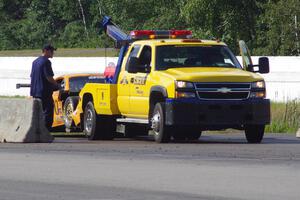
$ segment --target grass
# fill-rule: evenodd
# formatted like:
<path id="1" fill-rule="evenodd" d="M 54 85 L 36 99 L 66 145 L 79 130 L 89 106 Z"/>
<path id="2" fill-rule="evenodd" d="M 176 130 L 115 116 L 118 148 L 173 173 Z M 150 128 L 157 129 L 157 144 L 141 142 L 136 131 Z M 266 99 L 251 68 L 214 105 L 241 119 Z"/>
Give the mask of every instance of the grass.
<path id="1" fill-rule="evenodd" d="M 103 49 L 105 48 L 97 48 L 91 49 L 93 48 L 88 49 L 80 48 L 58 48 L 54 55 L 56 57 L 106 57 L 104 56 L 111 57 L 117 57 L 119 52 L 115 49 L 111 48 Z M 0 57 L 35 57 L 41 54 L 41 50 L 36 49 L 34 50 L 14 50 L 0 51 Z"/>
<path id="2" fill-rule="evenodd" d="M 297 131 L 300 127 L 300 101 L 296 99 L 285 103 L 272 102 L 271 105 L 271 124 L 266 127 L 266 132 L 279 133 L 296 133 Z"/>

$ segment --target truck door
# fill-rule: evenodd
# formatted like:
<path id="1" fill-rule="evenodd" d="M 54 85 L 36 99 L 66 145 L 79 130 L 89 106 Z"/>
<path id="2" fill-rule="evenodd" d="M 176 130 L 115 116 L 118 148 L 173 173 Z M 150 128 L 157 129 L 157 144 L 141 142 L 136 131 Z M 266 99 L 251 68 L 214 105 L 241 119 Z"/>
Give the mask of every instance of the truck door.
<path id="1" fill-rule="evenodd" d="M 128 73 L 128 61 L 130 57 L 137 57 L 138 54 L 141 48 L 140 47 L 142 46 L 138 45 L 134 45 L 129 51 L 130 52 L 127 58 L 127 62 L 121 67 L 123 68 L 120 72 L 118 80 L 118 105 L 120 112 L 124 115 L 128 115 L 130 108 L 130 82 L 132 75 L 131 73 Z M 126 60 L 126 57 L 123 59 Z"/>
<path id="2" fill-rule="evenodd" d="M 149 103 L 149 87 L 147 87 L 147 83 L 149 82 L 149 77 L 148 77 L 151 69 L 152 51 L 151 47 L 146 45 L 144 46 L 143 46 L 142 50 L 138 58 L 139 62 L 139 65 L 141 65 L 140 70 L 136 73 L 132 73 L 130 76 L 130 113 L 134 115 L 135 117 L 139 117 L 143 118 L 148 117 Z"/>
<path id="3" fill-rule="evenodd" d="M 243 40 L 240 40 L 239 43 L 240 53 L 242 57 L 243 66 L 244 70 L 250 71 L 254 71 L 252 70 L 253 66 L 253 63 L 251 57 L 250 52 L 246 44 Z"/>
<path id="4" fill-rule="evenodd" d="M 62 91 L 54 91 L 52 96 L 54 104 L 53 121 L 53 127 L 64 125 L 63 115 L 62 110 L 63 106 L 62 101 L 60 98 L 60 92 Z M 56 82 L 62 86 L 65 84 L 65 80 L 63 78 L 59 78 L 55 80 L 57 81 Z"/>

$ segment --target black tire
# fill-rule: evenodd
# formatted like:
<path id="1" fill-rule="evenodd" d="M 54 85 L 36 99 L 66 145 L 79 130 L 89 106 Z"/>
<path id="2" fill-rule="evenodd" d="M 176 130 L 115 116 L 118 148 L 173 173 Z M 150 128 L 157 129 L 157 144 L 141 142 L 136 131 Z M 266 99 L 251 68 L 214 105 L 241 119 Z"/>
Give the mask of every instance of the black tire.
<path id="1" fill-rule="evenodd" d="M 201 137 L 202 133 L 199 129 L 198 132 L 196 128 L 196 130 L 194 129 L 190 130 L 187 134 L 187 139 L 190 140 L 197 140 Z"/>
<path id="2" fill-rule="evenodd" d="M 186 139 L 186 134 L 183 128 L 181 127 L 173 127 L 171 133 L 172 131 L 172 136 L 175 141 L 178 142 L 185 141 Z"/>
<path id="3" fill-rule="evenodd" d="M 154 134 L 154 138 L 156 142 L 161 143 L 168 143 L 170 140 L 171 135 L 170 133 L 170 129 L 171 127 L 166 126 L 165 123 L 165 104 L 163 103 L 157 103 L 154 108 L 151 119 L 151 126 L 153 130 Z"/>
<path id="4" fill-rule="evenodd" d="M 245 128 L 245 135 L 248 142 L 249 143 L 261 143 L 262 140 L 264 135 L 265 125 L 246 125 Z"/>
<path id="5" fill-rule="evenodd" d="M 173 128 L 172 135 L 175 141 L 183 141 L 187 139 L 188 140 L 198 140 L 200 137 L 202 133 L 200 129 L 197 127 L 192 127 L 189 126 L 185 127 L 179 127 Z"/>
<path id="6" fill-rule="evenodd" d="M 92 102 L 88 102 L 88 103 L 85 108 L 84 113 L 84 133 L 89 140 L 109 140 L 113 139 L 114 134 L 116 127 L 116 123 L 114 118 L 110 116 L 97 115 L 95 111 L 94 106 Z"/>
<path id="7" fill-rule="evenodd" d="M 173 133 L 172 135 L 175 142 L 181 142 L 186 140 L 186 137 L 181 133 L 175 132 L 177 133 Z"/>
<path id="8" fill-rule="evenodd" d="M 74 123 L 71 115 L 75 110 L 77 106 L 79 99 L 79 97 L 77 96 L 71 96 L 73 97 L 68 97 L 65 102 L 63 108 L 63 115 L 64 121 L 66 132 L 68 132 L 72 131 L 75 127 L 74 128 Z"/>
<path id="9" fill-rule="evenodd" d="M 88 103 L 85 108 L 84 113 L 84 126 L 83 131 L 86 136 L 89 140 L 94 140 L 99 139 L 99 126 L 97 126 L 97 116 L 92 102 L 88 102 Z"/>

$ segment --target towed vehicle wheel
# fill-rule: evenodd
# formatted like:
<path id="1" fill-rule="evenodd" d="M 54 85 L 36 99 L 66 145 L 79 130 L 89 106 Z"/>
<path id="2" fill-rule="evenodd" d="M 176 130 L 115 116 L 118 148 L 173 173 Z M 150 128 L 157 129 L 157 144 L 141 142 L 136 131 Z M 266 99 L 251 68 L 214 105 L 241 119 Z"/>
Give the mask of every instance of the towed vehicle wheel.
<path id="1" fill-rule="evenodd" d="M 72 117 L 72 115 L 75 110 L 79 100 L 79 97 L 68 97 L 65 102 L 63 109 L 63 115 L 64 121 L 66 132 L 70 132 L 74 127 L 74 123 Z"/>
<path id="2" fill-rule="evenodd" d="M 161 143 L 166 143 L 170 141 L 170 127 L 166 126 L 165 123 L 165 104 L 163 103 L 157 103 L 154 108 L 153 114 L 151 120 L 152 124 L 151 127 L 153 130 L 154 134 L 154 138 L 156 142 Z"/>

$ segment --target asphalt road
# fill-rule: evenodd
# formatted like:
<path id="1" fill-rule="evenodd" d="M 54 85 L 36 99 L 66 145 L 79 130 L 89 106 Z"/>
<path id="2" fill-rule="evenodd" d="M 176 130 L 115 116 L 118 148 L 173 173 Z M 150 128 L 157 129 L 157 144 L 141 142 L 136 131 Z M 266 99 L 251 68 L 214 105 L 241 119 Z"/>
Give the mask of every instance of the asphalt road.
<path id="1" fill-rule="evenodd" d="M 236 134 L 223 135 L 219 134 L 204 134 L 198 142 L 157 144 L 150 138 L 141 138 L 133 140 L 119 138 L 114 141 L 88 141 L 84 138 L 57 137 L 53 144 L 0 144 L 0 200 L 46 200 L 50 199 L 83 200 L 135 200 L 146 199 L 163 200 L 167 199 L 178 200 L 192 199 L 223 200 L 258 199 L 300 200 L 300 140 L 291 135 L 287 136 L 275 134 L 266 135 L 262 144 L 247 144 L 244 135 Z"/>

